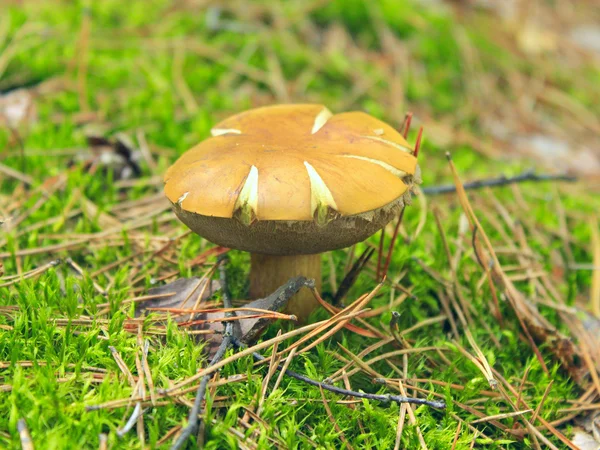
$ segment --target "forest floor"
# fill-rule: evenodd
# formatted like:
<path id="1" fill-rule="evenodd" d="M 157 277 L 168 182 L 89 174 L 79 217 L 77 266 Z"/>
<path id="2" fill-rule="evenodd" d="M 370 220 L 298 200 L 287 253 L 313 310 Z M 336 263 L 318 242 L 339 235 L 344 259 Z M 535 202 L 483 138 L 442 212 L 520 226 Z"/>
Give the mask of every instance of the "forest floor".
<path id="1" fill-rule="evenodd" d="M 553 9 L 541 2 L 462 2 L 377 0 L 219 2 L 206 0 L 69 2 L 45 1 L 4 2 L 0 9 L 0 404 L 0 448 L 27 448 L 27 435 L 36 448 L 168 448 L 185 425 L 197 382 L 189 379 L 208 363 L 199 335 L 158 313 L 136 319 L 135 307 L 148 299 L 148 291 L 183 277 L 218 277 L 217 256 L 222 250 L 192 234 L 176 219 L 163 195 L 162 175 L 180 154 L 208 136 L 211 126 L 232 113 L 260 105 L 295 102 L 326 104 L 333 112 L 361 109 L 401 129 L 407 111 L 414 114 L 408 140 L 414 145 L 419 127 L 425 128 L 419 158 L 423 173 L 423 187 L 518 175 L 532 169 L 541 174 L 572 173 L 579 181 L 529 182 L 440 195 L 420 193 L 406 212 L 394 243 L 394 225 L 363 243 L 323 255 L 323 299 L 331 301 L 354 262 L 368 248 L 375 250 L 343 300 L 349 309 L 364 294 L 375 293 L 353 324 L 328 336 L 336 322 L 324 308 L 315 312 L 310 322 L 326 321 L 320 332 L 286 338 L 295 325 L 281 319 L 268 327 L 260 342 L 282 335 L 277 345 L 259 349 L 269 361 L 261 366 L 229 349 L 228 362 L 211 378 L 199 438 L 206 448 L 466 448 L 576 448 L 600 431 L 592 420 L 600 409 L 600 227 L 600 93 L 599 12 L 592 1 L 557 2 Z M 313 379 L 373 394 L 402 394 L 446 402 L 446 410 L 339 396 L 268 369 L 300 342 L 288 368 Z M 235 306 L 248 297 L 249 255 L 229 250 L 226 272 Z M 391 254 L 386 281 L 378 287 L 378 263 Z M 201 306 L 222 304 L 219 288 Z M 134 412 L 131 431 L 123 430 Z"/>

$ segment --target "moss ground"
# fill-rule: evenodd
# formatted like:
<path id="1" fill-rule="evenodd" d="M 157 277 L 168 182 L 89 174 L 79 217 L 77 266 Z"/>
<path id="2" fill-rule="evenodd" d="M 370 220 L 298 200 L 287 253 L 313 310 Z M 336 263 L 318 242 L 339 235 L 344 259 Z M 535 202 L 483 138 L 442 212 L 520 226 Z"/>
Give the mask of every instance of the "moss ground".
<path id="1" fill-rule="evenodd" d="M 444 152 L 450 151 L 463 180 L 515 174 L 531 167 L 531 160 L 520 159 L 511 136 L 556 129 L 584 141 L 598 129 L 599 69 L 595 59 L 571 54 L 561 41 L 545 52 L 526 53 L 513 26 L 492 13 L 443 3 L 351 0 L 327 2 L 244 2 L 140 1 L 64 2 L 44 0 L 0 5 L 0 88 L 4 93 L 23 86 L 36 92 L 37 120 L 0 129 L 1 164 L 27 176 L 0 173 L 0 214 L 6 221 L 0 240 L 4 274 L 0 286 L 0 448 L 21 448 L 16 423 L 24 418 L 36 448 L 99 448 L 101 434 L 107 434 L 109 448 L 167 448 L 172 441 L 164 436 L 186 422 L 190 393 L 181 401 L 163 400 L 147 408 L 140 426 L 119 439 L 116 433 L 132 412 L 131 405 L 86 412 L 86 407 L 132 396 L 133 388 L 116 363 L 111 345 L 137 378 L 141 339 L 151 342 L 147 360 L 154 387 L 163 389 L 196 373 L 205 363 L 201 345 L 170 321 L 158 337 L 149 318 L 138 333 L 129 320 L 134 306 L 122 302 L 176 277 L 199 276 L 215 264 L 214 256 L 199 264 L 193 260 L 212 245 L 185 231 L 160 200 L 160 176 L 178 155 L 208 135 L 211 125 L 232 112 L 272 102 L 318 102 L 338 111 L 360 108 L 399 127 L 407 110 L 416 112 L 410 142 L 421 124 L 426 128 L 420 157 L 425 186 L 453 181 Z M 540 421 L 553 422 L 568 439 L 573 424 L 559 422 L 584 391 L 555 357 L 552 341 L 539 342 L 542 364 L 535 354 L 500 286 L 493 291 L 475 257 L 463 211 L 455 195 L 421 197 L 407 210 L 384 287 L 369 306 L 382 312 L 366 322 L 388 336 L 392 309 L 401 313 L 399 326 L 414 351 L 406 356 L 389 356 L 368 365 L 383 378 L 402 379 L 410 394 L 446 399 L 447 412 L 418 407 L 401 432 L 400 448 L 420 448 L 420 434 L 428 448 L 470 448 L 475 440 L 478 447 L 514 449 L 548 445 L 525 428 L 530 419 L 546 440 L 561 449 L 566 445 Z M 600 201 L 591 184 L 536 183 L 469 193 L 474 209 L 515 287 L 556 327 L 570 337 L 575 333 L 560 308 L 589 308 L 592 271 L 577 268 L 593 259 L 591 242 Z M 242 373 L 247 379 L 213 388 L 205 411 L 204 448 L 393 448 L 397 440 L 399 405 L 364 401 L 350 405 L 326 392 L 330 415 L 318 390 L 288 378 L 264 400 L 259 418 L 246 412 L 256 412 L 266 370 L 244 357 L 223 368 L 220 379 Z M 92 124 L 108 136 L 124 131 L 152 155 L 141 161 L 142 175 L 134 184 L 115 180 L 100 167 L 90 170 L 74 158 L 86 148 L 85 133 Z M 357 355 L 377 341 L 343 330 L 292 361 L 291 369 L 319 380 L 332 376 L 349 358 L 340 345 Z M 473 361 L 477 349 L 500 376 L 538 412 L 469 425 L 478 418 L 528 409 L 491 390 L 489 380 Z M 329 299 L 345 274 L 349 250 L 324 255 L 324 297 Z M 248 257 L 231 251 L 228 269 L 233 298 L 244 299 L 247 292 Z M 394 392 L 399 381 L 384 386 L 373 383 L 373 374 L 359 369 L 348 378 L 352 388 L 375 393 Z M 374 262 L 363 271 L 345 299 L 347 304 L 376 286 Z M 454 334 L 442 302 L 455 294 L 468 322 Z M 390 343 L 360 357 L 366 361 L 399 348 Z M 502 322 L 492 316 L 494 292 L 498 295 Z M 265 338 L 291 326 L 279 322 L 268 329 Z M 375 237 L 357 246 L 355 254 L 379 242 Z M 450 265 L 440 230 L 444 231 L 454 263 Z M 505 135 L 492 135 L 492 125 L 504 127 Z M 164 253 L 156 254 L 170 239 L 179 237 Z M 60 257 L 61 264 L 31 273 Z M 313 320 L 328 318 L 324 311 L 315 312 Z M 83 270 L 80 274 L 65 260 L 69 258 Z M 394 282 L 411 291 L 406 297 Z"/>

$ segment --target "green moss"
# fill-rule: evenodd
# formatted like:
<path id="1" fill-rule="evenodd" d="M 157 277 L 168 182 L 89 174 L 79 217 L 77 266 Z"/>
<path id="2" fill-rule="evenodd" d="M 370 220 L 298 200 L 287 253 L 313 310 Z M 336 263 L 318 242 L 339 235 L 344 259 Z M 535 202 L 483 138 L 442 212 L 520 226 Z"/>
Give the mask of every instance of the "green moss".
<path id="1" fill-rule="evenodd" d="M 449 11 L 424 7 L 418 2 L 336 0 L 304 17 L 305 2 L 255 2 L 247 15 L 222 11 L 224 19 L 250 27 L 250 32 L 209 28 L 206 9 L 179 10 L 167 1 L 104 1 L 90 3 L 91 31 L 87 61 L 87 101 L 103 119 L 110 132 L 143 130 L 149 143 L 161 150 L 156 174 L 161 174 L 178 155 L 208 135 L 212 125 L 229 113 L 260 103 L 278 101 L 269 72 L 274 57 L 290 85 L 290 101 L 321 102 L 336 108 L 361 109 L 386 120 L 404 113 L 390 110 L 391 76 L 401 79 L 407 109 L 417 106 L 432 118 L 456 117 L 455 124 L 477 135 L 482 130 L 477 112 L 469 109 L 471 73 L 465 65 L 458 33 L 462 32 L 477 51 L 480 67 L 502 87 L 511 71 L 535 75 L 537 64 L 508 51 L 496 38 L 489 18 L 458 25 Z M 151 258 L 140 268 L 129 260 L 93 280 L 110 288 L 107 298 L 99 293 L 88 276 L 80 277 L 63 264 L 9 288 L 0 286 L 0 306 L 18 306 L 18 310 L 0 315 L 0 378 L 0 400 L 0 448 L 20 448 L 16 421 L 25 417 L 36 448 L 98 448 L 99 433 L 108 433 L 111 448 L 141 448 L 135 430 L 118 439 L 116 435 L 132 408 L 86 411 L 84 407 L 131 396 L 132 388 L 121 373 L 108 346 L 113 346 L 134 373 L 138 337 L 124 328 L 132 309 L 120 303 L 131 296 L 131 273 L 142 278 L 137 287 L 153 288 L 161 261 Z M 13 254 L 3 260 L 5 274 L 31 270 L 57 257 L 70 257 L 89 273 L 142 250 L 150 252 L 149 239 L 164 232 L 159 222 L 139 231 L 146 239 L 136 243 L 124 232 L 122 245 L 97 245 L 51 254 L 33 254 L 16 259 L 14 252 L 60 243 L 52 234 L 97 233 L 104 229 L 98 217 L 62 218 L 66 207 L 77 208 L 81 193 L 106 212 L 122 201 L 138 199 L 160 191 L 160 184 L 122 191 L 108 177 L 86 173 L 67 156 L 54 157 L 52 151 L 85 146 L 85 134 L 76 117 L 81 110 L 76 77 L 78 38 L 87 2 L 54 2 L 44 0 L 0 9 L 0 18 L 9 17 L 9 41 L 28 23 L 40 27 L 10 59 L 0 82 L 1 91 L 64 75 L 69 88 L 41 97 L 36 103 L 39 120 L 21 132 L 27 155 L 23 162 L 8 130 L 0 128 L 0 147 L 8 150 L 1 163 L 24 171 L 34 179 L 33 190 L 56 175 L 68 173 L 65 188 L 48 197 L 19 227 L 0 236 L 6 243 L 0 251 Z M 249 380 L 220 386 L 206 410 L 205 449 L 237 448 L 231 427 L 257 441 L 259 448 L 308 448 L 309 439 L 323 449 L 344 447 L 323 405 L 320 391 L 285 376 L 278 390 L 269 393 L 258 420 L 248 430 L 238 424 L 247 407 L 255 406 L 267 370 L 246 357 L 222 368 L 221 377 L 245 373 Z M 566 401 L 578 397 L 578 389 L 551 357 L 549 349 L 542 345 L 547 374 L 520 335 L 509 306 L 501 301 L 501 311 L 508 324 L 500 324 L 489 315 L 490 291 L 468 247 L 459 261 L 458 278 L 477 318 L 471 332 L 491 364 L 516 386 L 527 368 L 529 382 L 522 391 L 535 409 L 550 381 L 554 382 L 541 414 L 547 421 L 557 418 Z M 452 253 L 458 251 L 454 239 L 458 231 L 461 211 L 453 197 L 431 197 L 421 232 L 414 238 L 424 203 L 416 201 L 403 220 L 410 239 L 400 238 L 390 263 L 389 279 L 406 272 L 401 284 L 413 287 L 413 295 L 397 307 L 400 330 L 441 314 L 440 286 L 423 268 L 420 262 L 449 280 L 451 274 L 431 206 L 439 207 Z M 448 340 L 448 323 L 438 322 L 408 335 L 414 347 L 439 346 L 451 363 L 432 367 L 423 352 L 409 355 L 408 376 L 464 385 L 464 391 L 424 382 L 420 385 L 445 397 L 449 408 L 445 413 L 421 407 L 414 412 L 429 448 L 451 448 L 458 425 L 453 412 L 466 422 L 476 419 L 456 404 L 474 402 L 488 386 L 480 371 Z M 542 256 L 544 269 L 556 269 L 551 256 L 565 247 L 557 232 L 561 224 L 552 206 L 559 196 L 565 209 L 586 217 L 599 211 L 598 199 L 572 191 L 559 192 L 551 185 L 539 184 L 521 189 L 529 210 L 511 209 L 524 223 L 530 247 Z M 334 419 L 354 448 L 390 449 L 394 447 L 399 407 L 364 400 L 353 408 L 335 402 L 340 397 L 326 393 Z M 420 160 L 425 185 L 452 181 L 444 155 L 449 150 L 464 179 L 519 173 L 526 163 L 486 159 L 468 145 L 436 146 L 426 133 Z M 192 375 L 205 363 L 202 345 L 170 323 L 163 338 L 153 338 L 148 360 L 155 386 L 160 389 Z M 322 380 L 341 368 L 338 342 L 357 355 L 374 341 L 343 330 L 292 362 L 291 369 Z M 598 111 L 598 92 L 590 89 L 598 75 L 597 66 L 586 66 L 575 75 L 566 67 L 557 67 L 548 82 L 594 113 Z M 171 402 L 149 407 L 145 414 L 146 444 L 153 449 L 168 430 L 185 422 L 187 406 Z M 248 298 L 248 254 L 232 251 L 227 269 L 233 299 Z M 391 75 L 382 58 L 382 25 L 404 47 L 408 70 Z M 180 276 L 200 276 L 205 269 L 186 265 L 206 248 L 200 237 L 188 236 L 177 245 Z M 487 448 L 524 448 L 531 444 L 483 423 L 477 442 Z M 173 38 L 187 42 L 181 73 L 198 106 L 196 111 L 187 111 L 175 80 Z M 590 226 L 586 221 L 569 221 L 574 261 L 589 261 Z M 567 271 L 560 289 L 570 305 L 590 287 L 591 272 Z M 320 52 L 321 32 L 335 26 L 343 27 L 352 47 Z M 348 254 L 343 250 L 332 252 L 333 270 L 324 258 L 324 298 L 331 298 L 330 270 L 334 271 L 339 286 Z M 347 304 L 375 287 L 373 277 L 376 254 L 345 298 Z M 370 392 L 390 392 L 361 372 L 351 377 L 352 387 Z M 110 304 L 109 320 L 82 327 L 74 321 L 83 315 L 93 316 L 106 301 Z M 369 307 L 385 306 L 400 293 L 385 285 Z M 417 429 L 406 423 L 401 448 L 419 448 Z M 487 416 L 505 411 L 505 404 L 490 398 L 478 404 Z M 463 423 L 455 448 L 468 449 L 476 435 Z M 493 191 L 502 205 L 518 205 L 510 188 Z M 503 239 L 495 224 L 481 215 L 485 230 L 495 242 Z M 0 192 L 8 198 L 19 183 L 7 177 L 0 180 Z M 382 360 L 371 367 L 383 376 L 395 378 L 399 375 Z M 387 330 L 392 312 L 368 320 L 375 327 Z M 21 229 L 57 217 L 48 227 L 19 234 Z M 560 317 L 550 308 L 540 308 L 546 318 L 558 325 Z M 280 328 L 289 329 L 289 324 L 273 324 L 263 337 L 274 337 Z M 17 212 L 33 208 L 40 197 L 30 196 Z M 217 58 L 201 50 L 216 47 L 227 58 Z M 99 380 L 91 377 L 90 366 L 107 371 Z M 516 283 L 525 294 L 534 294 L 527 282 Z M 495 217 L 510 237 L 514 227 Z M 537 225 L 545 240 L 537 239 L 530 228 Z M 322 309 L 313 314 L 314 321 L 328 317 Z M 501 422 L 509 428 L 519 420 L 512 417 Z M 275 28 L 277 13 L 285 26 Z M 366 358 L 391 350 L 387 346 Z M 181 225 L 170 238 L 186 231 Z M 144 164 L 143 177 L 153 175 Z M 368 247 L 358 244 L 356 256 Z M 469 349 L 465 338 L 458 343 Z"/>

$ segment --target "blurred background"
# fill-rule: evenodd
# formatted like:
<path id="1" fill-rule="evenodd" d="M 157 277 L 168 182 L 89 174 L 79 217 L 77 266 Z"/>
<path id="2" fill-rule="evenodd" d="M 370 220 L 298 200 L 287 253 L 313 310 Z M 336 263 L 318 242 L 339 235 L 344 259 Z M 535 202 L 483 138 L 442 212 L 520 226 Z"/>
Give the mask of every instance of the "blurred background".
<path id="1" fill-rule="evenodd" d="M 361 109 L 401 127 L 406 111 L 414 112 L 414 124 L 425 126 L 425 157 L 434 172 L 436 150 L 455 150 L 496 162 L 524 157 L 531 165 L 596 177 L 600 171 L 600 9 L 597 1 L 508 0 L 504 1 L 374 0 L 209 1 L 205 0 L 102 2 L 41 1 L 21 2 L 4 0 L 0 23 L 0 114 L 30 147 L 51 147 L 54 133 L 45 133 L 45 127 L 57 127 L 75 145 L 82 142 L 81 127 L 92 124 L 109 131 L 143 131 L 150 145 L 182 152 L 207 135 L 211 124 L 232 113 L 258 105 L 280 102 L 312 102 L 325 104 L 334 112 Z M 3 153 L 17 138 L 13 131 L 11 138 L 2 137 Z"/>
<path id="2" fill-rule="evenodd" d="M 580 177 L 581 183 L 529 183 L 468 194 L 509 278 L 532 306 L 533 326 L 544 356 L 524 338 L 513 309 L 499 293 L 503 323 L 490 305 L 496 291 L 472 250 L 475 240 L 455 195 L 418 197 L 406 213 L 394 250 L 387 284 L 371 305 L 376 312 L 367 325 L 389 337 L 392 305 L 400 313 L 399 330 L 409 330 L 415 355 L 371 363 L 384 374 L 403 377 L 411 394 L 447 399 L 450 406 L 447 415 L 419 407 L 417 424 L 402 431 L 397 405 L 329 403 L 334 414 L 324 408 L 320 392 L 294 380 L 266 400 L 262 418 L 247 426 L 244 411 L 265 395 L 260 372 L 249 358 L 225 366 L 220 376 L 242 376 L 214 391 L 214 416 L 205 422 L 212 448 L 235 448 L 240 435 L 267 447 L 274 441 L 282 448 L 342 448 L 343 432 L 354 445 L 376 448 L 424 448 L 423 439 L 433 448 L 471 448 L 476 440 L 502 448 L 524 448 L 537 439 L 524 422 L 521 405 L 489 393 L 491 383 L 474 362 L 487 358 L 505 379 L 497 378 L 535 408 L 535 414 L 570 436 L 573 419 L 581 413 L 572 404 L 598 401 L 561 358 L 566 352 L 555 328 L 581 341 L 580 311 L 600 311 L 600 233 L 598 225 L 600 174 L 600 5 L 597 0 L 331 0 L 174 0 L 28 1 L 0 0 L 0 409 L 0 447 L 20 448 L 16 421 L 26 417 L 34 441 L 50 448 L 97 448 L 101 432 L 120 448 L 140 448 L 140 442 L 166 446 L 186 419 L 191 395 L 153 407 L 137 431 L 117 439 L 133 391 L 107 345 L 114 346 L 134 374 L 140 350 L 132 303 L 151 289 L 182 277 L 210 275 L 215 271 L 214 247 L 186 230 L 175 218 L 163 193 L 162 174 L 179 155 L 208 136 L 212 125 L 241 110 L 272 103 L 305 102 L 324 104 L 334 113 L 361 109 L 401 129 L 407 111 L 414 113 L 408 141 L 413 144 L 420 126 L 425 128 L 419 158 L 425 186 L 452 182 L 445 153 L 450 151 L 463 181 L 517 174 L 529 169 L 548 174 L 568 172 Z M 204 361 L 198 342 L 172 324 L 150 323 L 143 336 L 153 342 L 148 359 L 158 389 L 195 374 Z M 346 329 L 293 361 L 293 369 L 321 380 L 345 365 L 337 340 L 358 356 L 373 342 Z M 330 298 L 361 251 L 378 244 L 376 237 L 351 249 L 324 254 L 324 298 Z M 441 302 L 462 291 L 465 310 L 475 317 L 467 340 L 462 329 L 451 334 Z M 231 251 L 228 272 L 234 300 L 247 298 L 248 256 Z M 374 386 L 372 373 L 355 367 L 351 381 L 356 389 L 389 392 L 399 385 Z M 356 299 L 376 286 L 372 260 L 346 296 Z M 537 426 L 558 447 L 564 442 L 562 433 Z M 84 408 L 117 400 L 122 406 L 89 412 Z M 447 357 L 421 354 L 428 346 L 439 346 Z M 385 249 L 392 242 L 393 224 L 381 234 Z M 507 412 L 508 422 L 481 419 Z M 597 342 L 588 346 L 597 353 L 588 360 L 600 361 Z M 282 325 L 278 323 L 266 332 L 272 338 Z"/>

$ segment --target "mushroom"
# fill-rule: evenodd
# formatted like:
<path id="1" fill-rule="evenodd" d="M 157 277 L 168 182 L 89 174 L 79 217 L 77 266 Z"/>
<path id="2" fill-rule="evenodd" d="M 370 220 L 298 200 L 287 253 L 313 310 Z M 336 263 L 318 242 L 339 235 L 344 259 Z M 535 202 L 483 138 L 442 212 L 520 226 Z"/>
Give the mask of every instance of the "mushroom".
<path id="1" fill-rule="evenodd" d="M 314 279 L 318 290 L 321 285 L 321 253 L 350 246 L 367 238 L 386 225 L 410 201 L 413 184 L 420 182 L 420 172 L 414 152 L 402 135 L 387 124 L 363 112 L 350 112 L 333 115 L 324 105 L 292 104 L 261 107 L 235 115 L 222 121 L 211 130 L 212 136 L 185 153 L 168 169 L 164 178 L 166 195 L 179 219 L 193 231 L 215 244 L 251 253 L 250 294 L 253 298 L 265 297 L 292 277 L 300 275 Z M 291 299 L 286 310 L 304 321 L 318 305 L 311 292 L 304 289 Z"/>

